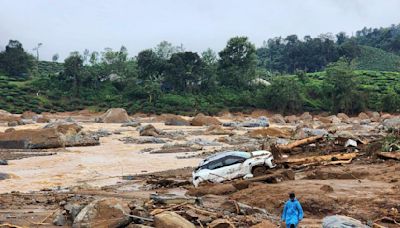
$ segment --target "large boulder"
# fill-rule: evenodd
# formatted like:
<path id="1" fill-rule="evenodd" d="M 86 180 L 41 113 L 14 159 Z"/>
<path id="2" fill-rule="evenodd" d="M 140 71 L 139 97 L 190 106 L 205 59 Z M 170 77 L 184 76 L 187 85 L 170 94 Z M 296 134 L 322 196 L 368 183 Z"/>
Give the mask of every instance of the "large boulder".
<path id="1" fill-rule="evenodd" d="M 108 109 L 107 112 L 100 116 L 96 121 L 96 122 L 107 123 L 122 123 L 129 122 L 130 120 L 128 115 L 125 109 L 121 108 L 110 108 L 112 109 Z"/>
<path id="2" fill-rule="evenodd" d="M 374 111 L 375 112 L 369 112 L 367 113 L 371 120 L 371 121 L 375 122 L 379 122 L 381 117 L 381 116 L 378 112 Z"/>
<path id="3" fill-rule="evenodd" d="M 166 211 L 156 215 L 154 218 L 154 226 L 157 228 L 195 228 L 195 225 L 191 223 L 187 220 L 181 216 L 174 212 Z"/>
<path id="4" fill-rule="evenodd" d="M 301 120 L 306 121 L 312 121 L 313 117 L 312 116 L 309 112 L 304 112 L 300 117 Z"/>
<path id="5" fill-rule="evenodd" d="M 18 116 L 12 114 L 4 110 L 1 110 L 0 108 L 0 122 L 4 122 L 19 121 L 21 118 Z"/>
<path id="6" fill-rule="evenodd" d="M 199 114 L 193 118 L 191 122 L 191 125 L 196 126 L 208 126 L 215 125 L 219 125 L 222 123 L 217 119 L 215 118 L 210 116 L 206 116 L 202 114 Z"/>
<path id="7" fill-rule="evenodd" d="M 56 122 L 50 123 L 46 125 L 43 127 L 44 129 L 53 128 L 57 129 L 57 131 L 65 135 L 74 135 L 81 131 L 81 130 L 83 127 L 82 126 L 77 124 L 78 123 L 71 123 L 63 121 L 58 121 Z"/>
<path id="8" fill-rule="evenodd" d="M 170 114 L 165 116 L 165 125 L 180 126 L 189 126 L 190 124 L 190 122 L 183 118 L 179 116 L 175 115 L 172 115 Z"/>
<path id="9" fill-rule="evenodd" d="M 334 215 L 332 216 L 328 216 L 323 219 L 322 223 L 322 227 L 325 228 L 330 228 L 334 227 L 341 228 L 346 228 L 355 227 L 364 228 L 368 227 L 360 222 L 360 221 L 350 217 L 339 215 Z"/>
<path id="10" fill-rule="evenodd" d="M 285 120 L 287 123 L 291 123 L 292 124 L 297 122 L 298 120 L 297 116 L 293 115 L 289 115 L 291 116 L 285 116 Z"/>
<path id="11" fill-rule="evenodd" d="M 256 119 L 250 119 L 243 122 L 238 125 L 241 127 L 268 127 L 269 125 L 269 120 L 268 118 L 264 116 L 261 116 Z"/>
<path id="12" fill-rule="evenodd" d="M 360 113 L 359 113 L 358 117 L 360 120 L 369 119 L 370 118 L 366 113 L 362 112 Z"/>
<path id="13" fill-rule="evenodd" d="M 46 117 L 42 116 L 43 117 L 38 117 L 36 121 L 38 123 L 49 123 L 50 121 L 50 119 Z"/>
<path id="14" fill-rule="evenodd" d="M 344 113 L 338 113 L 337 116 L 340 120 L 341 118 L 341 121 L 346 122 L 350 119 L 349 116 Z"/>
<path id="15" fill-rule="evenodd" d="M 80 146 L 88 146 L 99 145 L 99 137 L 95 134 L 91 134 L 81 131 L 83 127 L 80 125 L 76 123 L 72 123 L 63 121 L 57 121 L 59 122 L 55 122 L 47 124 L 44 128 L 45 129 L 53 128 L 57 130 L 62 135 L 63 145 L 67 147 Z"/>
<path id="16" fill-rule="evenodd" d="M 75 123 L 55 122 L 47 125 L 42 129 L 28 129 L 8 131 L 0 134 L 0 148 L 15 149 L 43 149 L 64 147 L 75 146 L 84 146 L 99 145 L 99 139 L 97 136 L 81 131 L 82 127 Z"/>
<path id="17" fill-rule="evenodd" d="M 139 132 L 140 136 L 151 136 L 156 137 L 160 135 L 161 133 L 162 135 L 162 131 L 155 128 L 153 125 L 149 124 L 147 125 L 146 125 L 140 128 Z"/>
<path id="18" fill-rule="evenodd" d="M 58 132 L 56 128 L 47 128 L 45 129 L 31 129 L 17 130 L 4 133 L 0 133 L 0 148 L 15 149 L 37 149 L 56 148 L 64 146 L 64 142 L 62 138 L 62 134 Z"/>
<path id="19" fill-rule="evenodd" d="M 130 216 L 129 218 L 130 209 L 127 202 L 114 198 L 103 198 L 92 202 L 81 210 L 74 220 L 72 227 L 77 228 L 113 228 L 124 227 L 131 222 Z"/>
<path id="20" fill-rule="evenodd" d="M 279 114 L 276 114 L 274 115 L 270 118 L 271 122 L 278 124 L 285 124 L 286 122 L 283 116 Z"/>
<path id="21" fill-rule="evenodd" d="M 327 118 L 330 119 L 332 124 L 340 124 L 341 123 L 341 119 L 334 115 L 332 115 Z"/>
<path id="22" fill-rule="evenodd" d="M 26 119 L 37 119 L 37 115 L 38 116 L 35 112 L 30 111 L 26 111 L 21 114 L 21 118 Z"/>
<path id="23" fill-rule="evenodd" d="M 386 119 L 383 121 L 383 125 L 386 129 L 390 129 L 395 130 L 400 129 L 400 118 L 392 118 L 390 119 Z"/>
<path id="24" fill-rule="evenodd" d="M 221 126 L 217 125 L 213 125 L 209 127 L 208 127 L 205 132 L 205 134 L 210 135 L 232 135 L 235 133 L 229 130 L 223 129 Z"/>

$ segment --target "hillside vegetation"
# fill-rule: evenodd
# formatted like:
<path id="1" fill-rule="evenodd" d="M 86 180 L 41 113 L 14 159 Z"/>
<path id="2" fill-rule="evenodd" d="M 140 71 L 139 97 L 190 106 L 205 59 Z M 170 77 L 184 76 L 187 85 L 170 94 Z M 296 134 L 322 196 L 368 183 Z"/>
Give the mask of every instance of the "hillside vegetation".
<path id="1" fill-rule="evenodd" d="M 217 53 L 210 49 L 200 53 L 187 51 L 181 46 L 175 46 L 165 41 L 153 48 L 144 50 L 133 57 L 128 57 L 128 51 L 123 45 L 118 51 L 107 48 L 100 52 L 86 50 L 82 53 L 74 52 L 60 64 L 55 57 L 52 62 L 38 61 L 25 51 L 21 43 L 11 39 L 4 51 L 0 53 L 0 109 L 19 113 L 29 109 L 36 112 L 51 111 L 67 111 L 87 108 L 95 110 L 104 110 L 110 107 L 123 107 L 130 112 L 191 114 L 202 113 L 215 114 L 223 110 L 247 112 L 257 108 L 262 108 L 287 114 L 308 111 L 344 112 L 351 114 L 366 110 L 400 112 L 400 60 L 397 42 L 400 38 L 398 25 L 389 29 L 363 30 L 352 38 L 341 32 L 335 36 L 324 34 L 314 38 L 307 36 L 301 39 L 294 35 L 269 39 L 260 47 L 256 48 L 247 37 L 234 37 L 229 39 L 225 47 Z M 382 37 L 379 43 L 376 37 Z"/>
<path id="2" fill-rule="evenodd" d="M 400 71 L 400 56 L 384 51 L 384 50 L 367 46 L 361 46 L 360 52 L 359 56 L 354 59 L 352 63 L 355 69 L 362 70 L 388 71 Z"/>

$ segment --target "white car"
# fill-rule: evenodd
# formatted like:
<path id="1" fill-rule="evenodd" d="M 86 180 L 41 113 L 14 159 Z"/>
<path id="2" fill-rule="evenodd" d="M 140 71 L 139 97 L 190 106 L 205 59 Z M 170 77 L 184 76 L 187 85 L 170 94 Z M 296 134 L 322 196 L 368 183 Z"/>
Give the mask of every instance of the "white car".
<path id="1" fill-rule="evenodd" d="M 254 176 L 259 176 L 265 173 L 268 168 L 274 168 L 272 152 L 262 150 L 260 151 L 249 152 L 233 151 L 225 152 L 210 156 L 203 160 L 196 169 L 192 172 L 193 183 L 196 188 L 200 183 L 208 181 L 215 183 L 219 183 L 224 181 L 242 177 L 246 178 L 250 178 Z"/>

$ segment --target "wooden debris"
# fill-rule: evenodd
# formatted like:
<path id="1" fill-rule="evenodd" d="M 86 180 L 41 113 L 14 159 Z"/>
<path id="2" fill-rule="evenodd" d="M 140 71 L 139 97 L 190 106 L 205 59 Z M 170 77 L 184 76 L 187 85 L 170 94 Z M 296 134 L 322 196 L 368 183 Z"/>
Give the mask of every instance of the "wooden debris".
<path id="1" fill-rule="evenodd" d="M 150 215 L 154 216 L 155 215 L 161 213 L 165 211 L 173 210 L 177 208 L 181 207 L 187 204 L 189 202 L 186 202 L 176 205 L 163 209 L 156 209 L 151 212 L 150 211 Z"/>
<path id="2" fill-rule="evenodd" d="M 304 145 L 313 143 L 317 141 L 318 140 L 323 138 L 323 136 L 313 136 L 308 138 L 307 138 L 295 141 L 295 142 L 290 143 L 286 145 L 281 145 L 277 146 L 278 149 L 283 152 L 287 152 L 291 150 L 296 147 Z"/>
<path id="3" fill-rule="evenodd" d="M 333 164 L 344 163 L 341 161 L 346 160 L 343 162 L 352 162 L 348 160 L 350 160 L 355 158 L 358 154 L 359 153 L 354 152 L 352 153 L 345 153 L 329 155 L 316 156 L 312 156 L 303 158 L 290 158 L 286 160 L 281 161 L 278 163 L 291 164 L 313 164 L 324 163 Z"/>
<path id="4" fill-rule="evenodd" d="M 380 152 L 376 154 L 379 155 L 377 156 L 384 158 L 399 160 L 400 160 L 400 152 Z"/>

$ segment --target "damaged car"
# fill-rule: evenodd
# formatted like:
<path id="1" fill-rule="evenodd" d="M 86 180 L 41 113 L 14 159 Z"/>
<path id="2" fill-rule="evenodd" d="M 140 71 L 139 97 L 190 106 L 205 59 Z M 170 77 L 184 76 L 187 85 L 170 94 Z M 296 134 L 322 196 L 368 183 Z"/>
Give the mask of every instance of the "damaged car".
<path id="1" fill-rule="evenodd" d="M 246 152 L 238 151 L 230 151 L 216 154 L 208 157 L 202 161 L 192 174 L 193 183 L 196 188 L 200 183 L 205 182 L 219 183 L 227 180 L 231 180 L 237 178 L 249 178 L 265 174 L 266 170 L 275 167 L 272 154 L 268 151 L 261 150 L 261 151 Z"/>

